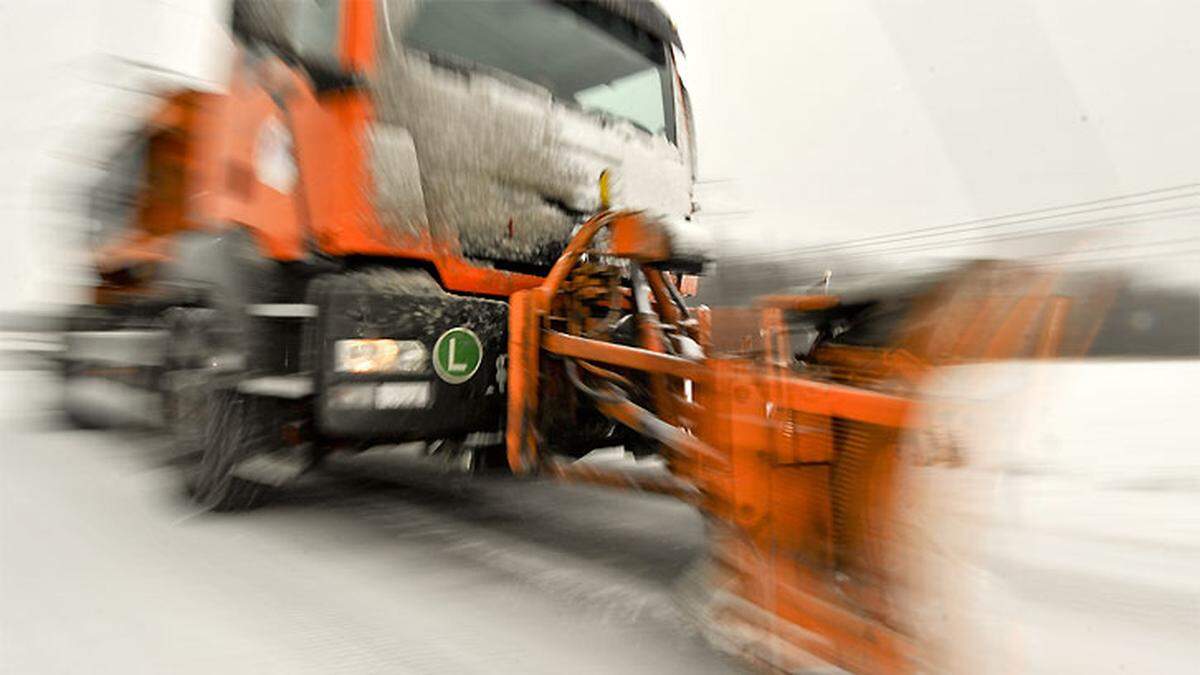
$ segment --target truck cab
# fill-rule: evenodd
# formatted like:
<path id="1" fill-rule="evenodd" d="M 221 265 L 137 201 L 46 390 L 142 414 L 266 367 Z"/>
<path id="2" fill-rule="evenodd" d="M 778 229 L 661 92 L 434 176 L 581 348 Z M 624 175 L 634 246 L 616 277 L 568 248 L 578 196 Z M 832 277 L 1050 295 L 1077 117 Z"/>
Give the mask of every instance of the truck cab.
<path id="1" fill-rule="evenodd" d="M 235 47 L 225 93 L 208 97 L 185 131 L 190 154 L 178 225 L 149 231 L 134 222 L 137 247 L 158 253 L 151 270 L 139 260 L 137 310 L 130 311 L 111 282 L 131 246 L 106 246 L 106 307 L 120 314 L 119 328 L 159 327 L 165 344 L 155 377 L 138 379 L 162 391 L 177 436 L 196 439 L 204 457 L 195 486 L 199 501 L 220 508 L 249 504 L 260 486 L 241 475 L 248 460 L 272 454 L 285 435 L 319 451 L 410 440 L 459 449 L 466 438 L 499 437 L 504 425 L 509 296 L 539 285 L 581 223 L 605 207 L 641 210 L 684 221 L 691 215 L 694 155 L 688 98 L 677 69 L 683 46 L 668 16 L 649 1 L 235 0 L 231 24 Z M 624 440 L 610 422 L 599 420 L 569 437 L 576 453 Z"/>
<path id="2" fill-rule="evenodd" d="M 279 202 L 274 210 L 242 194 L 241 204 L 214 204 L 214 216 L 260 230 L 281 259 L 305 255 L 299 231 L 307 229 L 317 249 L 337 257 L 360 255 L 426 258 L 437 267 L 439 256 L 459 257 L 482 268 L 537 276 L 556 260 L 576 224 L 601 207 L 597 182 L 602 171 L 610 174 L 613 205 L 677 216 L 690 214 L 693 159 L 687 99 L 675 67 L 680 41 L 666 16 L 652 2 L 548 2 L 373 1 L 246 2 L 235 4 L 233 28 L 243 46 L 235 63 L 227 123 L 239 140 L 211 165 L 239 169 L 267 189 L 259 199 Z M 302 188 L 308 213 L 289 212 L 279 197 L 291 197 Z M 285 220 L 308 221 L 288 229 L 279 224 Z M 463 287 L 462 291 L 488 294 L 489 288 Z M 502 298 L 511 288 L 490 289 Z M 228 176 L 216 186 L 236 184 Z"/>

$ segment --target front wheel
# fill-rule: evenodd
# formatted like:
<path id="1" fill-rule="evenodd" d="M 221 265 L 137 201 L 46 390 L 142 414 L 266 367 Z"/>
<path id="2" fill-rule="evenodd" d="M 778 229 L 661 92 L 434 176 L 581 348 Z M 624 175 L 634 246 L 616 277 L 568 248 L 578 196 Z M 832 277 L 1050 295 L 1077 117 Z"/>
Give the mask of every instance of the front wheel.
<path id="1" fill-rule="evenodd" d="M 212 511 L 234 511 L 251 509 L 260 505 L 268 495 L 270 487 L 233 475 L 239 463 L 256 455 L 273 450 L 279 445 L 280 426 L 276 423 L 273 401 L 240 393 L 235 386 L 213 386 L 207 397 L 205 429 L 199 465 L 190 481 L 192 497 L 198 505 Z"/>

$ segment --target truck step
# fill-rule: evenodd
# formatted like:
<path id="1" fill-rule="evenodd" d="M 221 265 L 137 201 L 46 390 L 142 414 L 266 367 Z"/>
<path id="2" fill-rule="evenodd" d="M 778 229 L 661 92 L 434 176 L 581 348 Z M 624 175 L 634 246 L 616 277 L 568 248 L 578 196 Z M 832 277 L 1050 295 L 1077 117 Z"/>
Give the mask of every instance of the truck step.
<path id="1" fill-rule="evenodd" d="M 288 483 L 296 479 L 311 467 L 312 462 L 302 446 L 292 450 L 271 452 L 253 456 L 238 463 L 231 468 L 231 474 L 238 478 L 263 485 L 280 486 Z"/>
<path id="2" fill-rule="evenodd" d="M 133 367 L 141 366 L 150 367 L 165 364 L 169 333 L 163 330 L 114 330 L 110 331 L 71 331 L 63 334 L 61 355 L 64 360 L 69 361 Z"/>
<path id="3" fill-rule="evenodd" d="M 311 396 L 315 390 L 312 376 L 305 373 L 299 374 L 264 376 L 245 379 L 238 383 L 237 390 L 244 394 L 297 400 Z"/>
<path id="4" fill-rule="evenodd" d="M 161 396 L 155 391 L 100 376 L 69 377 L 64 383 L 61 402 L 65 412 L 80 425 L 93 428 L 153 429 L 164 426 L 165 414 Z"/>
<path id="5" fill-rule="evenodd" d="M 318 317 L 318 307 L 312 304 L 298 303 L 268 303 L 264 304 L 254 304 L 247 306 L 247 313 L 252 316 L 264 318 L 289 319 L 308 319 Z"/>

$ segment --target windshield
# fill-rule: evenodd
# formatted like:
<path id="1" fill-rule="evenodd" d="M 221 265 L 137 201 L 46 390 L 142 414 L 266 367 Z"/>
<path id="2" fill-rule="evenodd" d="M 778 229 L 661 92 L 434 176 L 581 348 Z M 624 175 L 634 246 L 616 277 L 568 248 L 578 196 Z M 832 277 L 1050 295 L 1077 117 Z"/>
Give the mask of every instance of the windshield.
<path id="1" fill-rule="evenodd" d="M 496 2 L 473 0 L 428 0 L 422 3 L 402 38 L 405 45 L 432 55 L 473 62 L 512 74 L 548 89 L 555 97 L 590 112 L 626 120 L 648 132 L 675 140 L 670 72 L 663 43 L 623 19 L 591 3 L 558 3 L 535 0 Z"/>

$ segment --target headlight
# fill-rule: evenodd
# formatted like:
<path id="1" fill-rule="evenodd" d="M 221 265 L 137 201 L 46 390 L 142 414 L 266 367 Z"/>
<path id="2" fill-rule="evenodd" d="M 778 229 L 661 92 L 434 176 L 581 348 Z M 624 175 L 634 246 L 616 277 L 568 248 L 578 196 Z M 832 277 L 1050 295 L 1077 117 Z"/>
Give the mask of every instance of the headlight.
<path id="1" fill-rule="evenodd" d="M 421 342 L 413 340 L 367 339 L 350 339 L 336 341 L 334 351 L 336 371 L 351 373 L 418 373 L 426 370 L 428 361 L 428 352 Z"/>

